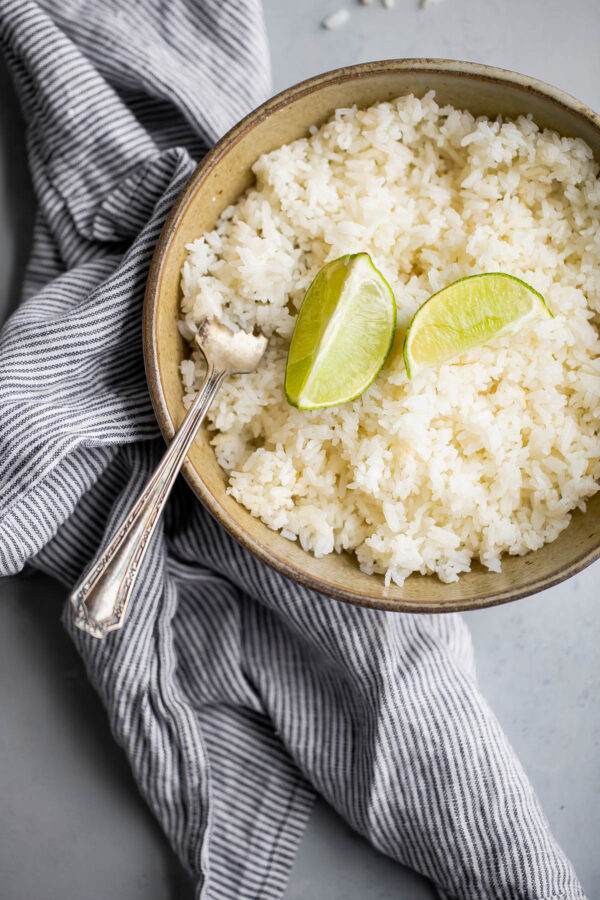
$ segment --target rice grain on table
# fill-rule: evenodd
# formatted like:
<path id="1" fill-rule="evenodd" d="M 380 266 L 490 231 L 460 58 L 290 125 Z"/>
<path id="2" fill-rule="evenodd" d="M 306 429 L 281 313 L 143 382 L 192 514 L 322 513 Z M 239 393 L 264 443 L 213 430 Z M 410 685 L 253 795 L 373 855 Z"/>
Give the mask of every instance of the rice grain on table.
<path id="1" fill-rule="evenodd" d="M 554 539 L 568 525 L 572 511 L 599 489 L 600 342 L 595 324 L 600 308 L 600 181 L 590 149 L 584 142 L 541 129 L 529 118 L 508 121 L 483 119 L 438 103 L 431 92 L 421 99 L 409 95 L 365 110 L 339 109 L 328 123 L 299 140 L 262 156 L 255 165 L 256 184 L 222 214 L 215 228 L 189 245 L 182 275 L 182 331 L 189 339 L 203 316 L 214 316 L 232 328 L 259 329 L 271 337 L 267 354 L 256 372 L 228 380 L 207 414 L 217 460 L 228 474 L 230 493 L 254 515 L 316 555 L 352 550 L 364 572 L 378 572 L 399 584 L 414 570 L 452 582 L 477 559 L 494 572 L 500 569 L 502 553 L 522 554 Z M 368 252 L 394 290 L 398 307 L 399 342 L 382 373 L 359 399 L 339 407 L 309 412 L 289 407 L 283 391 L 286 354 L 297 311 L 310 282 L 325 262 L 358 250 Z M 408 380 L 401 353 L 402 331 L 418 307 L 434 292 L 462 276 L 500 270 L 522 278 L 543 294 L 554 316 Z M 203 376 L 200 354 L 194 350 L 181 367 L 186 404 L 190 404 Z"/>
<path id="2" fill-rule="evenodd" d="M 346 24 L 350 17 L 348 9 L 340 8 L 325 18 L 322 23 L 323 27 L 327 29 L 336 29 Z"/>

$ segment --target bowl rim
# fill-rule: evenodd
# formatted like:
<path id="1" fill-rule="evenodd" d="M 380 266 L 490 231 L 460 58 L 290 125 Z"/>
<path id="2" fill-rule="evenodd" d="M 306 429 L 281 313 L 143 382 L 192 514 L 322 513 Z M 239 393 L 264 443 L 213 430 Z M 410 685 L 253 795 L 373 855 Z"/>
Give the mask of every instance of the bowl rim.
<path id="1" fill-rule="evenodd" d="M 486 64 L 439 58 L 400 58 L 367 62 L 338 68 L 310 77 L 279 92 L 249 113 L 220 138 L 198 164 L 179 195 L 163 226 L 153 253 L 144 299 L 143 318 L 143 344 L 145 371 L 152 403 L 162 435 L 168 443 L 174 437 L 175 429 L 165 398 L 158 361 L 156 333 L 159 291 L 164 264 L 172 240 L 197 188 L 224 156 L 247 132 L 292 101 L 329 85 L 392 71 L 405 71 L 445 73 L 514 86 L 552 101 L 600 130 L 600 116 L 580 100 L 552 85 L 530 76 Z M 380 610 L 417 613 L 446 613 L 491 607 L 532 595 L 561 583 L 581 571 L 600 557 L 600 537 L 596 548 L 583 553 L 558 572 L 538 577 L 522 587 L 515 586 L 482 592 L 468 599 L 424 602 L 368 597 L 361 591 L 336 585 L 310 575 L 273 551 L 251 535 L 221 507 L 199 477 L 187 457 L 182 465 L 182 473 L 196 496 L 220 524 L 240 543 L 262 561 L 285 576 L 313 590 L 352 604 Z"/>

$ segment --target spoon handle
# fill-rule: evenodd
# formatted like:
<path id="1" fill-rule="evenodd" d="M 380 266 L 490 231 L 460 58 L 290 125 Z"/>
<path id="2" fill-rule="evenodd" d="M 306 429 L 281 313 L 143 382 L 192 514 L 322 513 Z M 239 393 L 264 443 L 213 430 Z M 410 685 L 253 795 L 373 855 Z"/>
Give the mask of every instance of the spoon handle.
<path id="1" fill-rule="evenodd" d="M 184 460 L 210 405 L 227 374 L 208 363 L 208 370 L 201 388 L 183 423 L 138 499 L 121 522 L 106 548 L 98 555 L 74 589 L 70 599 L 74 609 L 74 622 L 82 630 L 100 639 L 108 632 L 121 627 L 139 568 L 162 509 Z"/>

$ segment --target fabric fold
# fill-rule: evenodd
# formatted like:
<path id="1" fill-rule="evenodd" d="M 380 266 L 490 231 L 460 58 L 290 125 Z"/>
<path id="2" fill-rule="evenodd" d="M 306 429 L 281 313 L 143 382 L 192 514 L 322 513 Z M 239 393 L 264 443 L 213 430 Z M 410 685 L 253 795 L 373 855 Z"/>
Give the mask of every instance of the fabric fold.
<path id="1" fill-rule="evenodd" d="M 104 703 L 116 739 L 124 747 L 138 785 L 204 900 L 281 899 L 316 791 L 378 849 L 432 879 L 441 896 L 458 900 L 582 900 L 584 895 L 572 868 L 555 841 L 524 772 L 476 685 L 471 638 L 461 617 L 395 614 L 355 608 L 307 590 L 265 567 L 217 525 L 181 480 L 176 487 L 144 561 L 124 628 L 98 641 L 74 629 L 68 605 L 63 620 Z M 142 300 L 152 252 L 166 216 L 201 155 L 228 127 L 264 99 L 270 89 L 264 25 L 258 0 L 140 0 L 135 5 L 109 0 L 0 0 L 0 33 L 28 125 L 28 152 L 39 208 L 23 303 L 0 333 L 0 574 L 16 573 L 29 564 L 72 586 L 142 487 L 163 451 L 144 377 L 141 338 Z"/>

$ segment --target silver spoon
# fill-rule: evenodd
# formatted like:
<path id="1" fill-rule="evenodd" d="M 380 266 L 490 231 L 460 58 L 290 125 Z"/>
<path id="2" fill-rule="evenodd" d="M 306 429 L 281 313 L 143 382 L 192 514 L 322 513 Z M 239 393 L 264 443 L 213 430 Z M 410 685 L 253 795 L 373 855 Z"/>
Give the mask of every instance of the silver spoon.
<path id="1" fill-rule="evenodd" d="M 105 550 L 98 555 L 74 589 L 70 599 L 74 609 L 74 621 L 79 628 L 100 639 L 108 632 L 121 627 L 139 568 L 162 509 L 184 460 L 211 403 L 225 378 L 232 374 L 246 374 L 255 370 L 263 355 L 267 345 L 267 338 L 240 332 L 234 333 L 220 324 L 203 319 L 195 339 L 206 360 L 207 368 L 205 379 L 181 427 L 137 501 L 122 521 Z"/>

